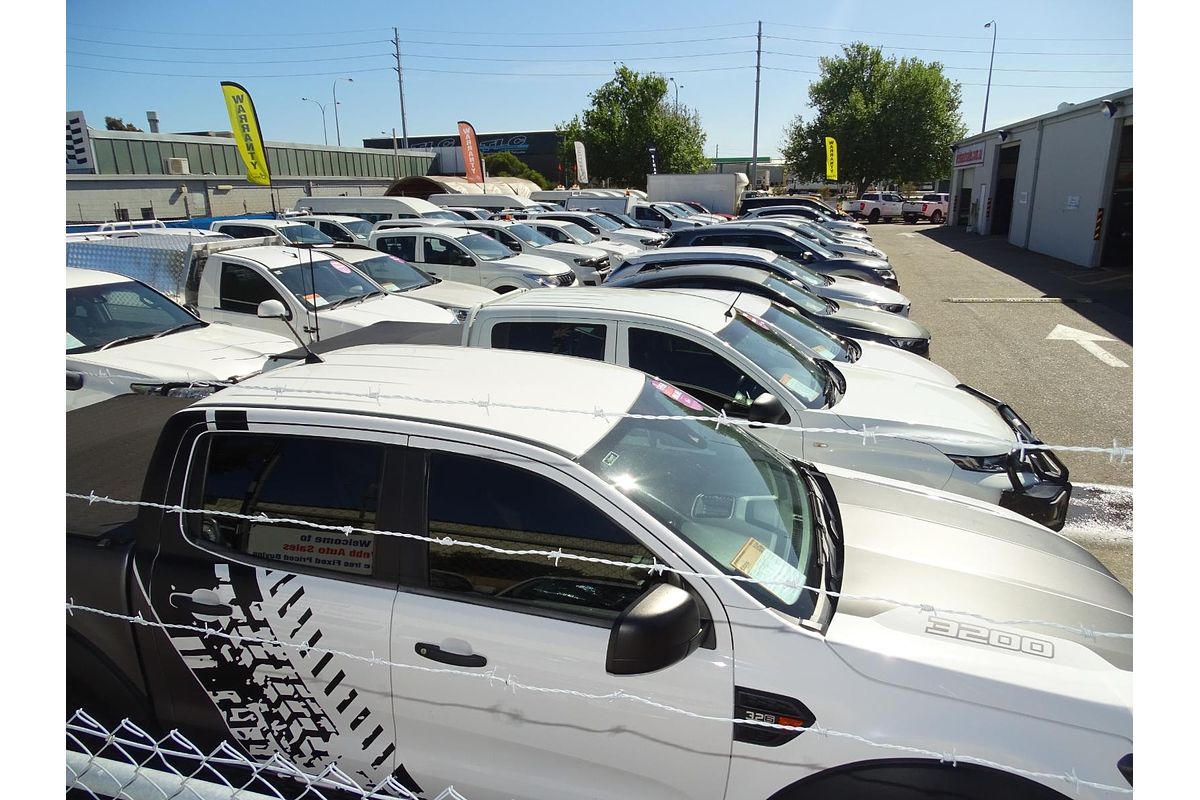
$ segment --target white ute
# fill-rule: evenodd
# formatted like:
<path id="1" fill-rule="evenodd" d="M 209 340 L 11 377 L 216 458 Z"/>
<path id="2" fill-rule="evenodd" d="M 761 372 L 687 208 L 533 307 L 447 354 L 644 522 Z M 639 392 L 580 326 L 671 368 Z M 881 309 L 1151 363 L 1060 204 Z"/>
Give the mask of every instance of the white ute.
<path id="1" fill-rule="evenodd" d="M 226 611 L 162 611 L 171 621 L 302 642 L 320 632 L 325 656 L 296 647 L 273 647 L 266 677 L 246 671 L 263 646 L 238 640 L 219 642 L 220 658 L 195 658 L 199 639 L 187 631 L 164 640 L 162 659 L 179 660 L 178 673 L 207 692 L 211 707 L 187 706 L 214 740 L 252 719 L 287 720 L 258 682 L 268 679 L 304 697 L 327 732 L 316 755 L 303 737 L 283 736 L 270 744 L 319 771 L 333 765 L 373 783 L 398 775 L 428 798 L 451 786 L 470 800 L 916 800 L 1112 800 L 1132 786 L 1132 595 L 1080 546 L 1014 514 L 911 485 L 797 462 L 722 420 L 682 390 L 628 369 L 583 359 L 449 347 L 374 345 L 327 352 L 323 363 L 290 365 L 203 399 L 180 414 L 234 421 L 200 430 L 191 462 L 208 508 L 300 518 L 329 526 L 359 519 L 360 558 L 349 568 L 296 555 L 312 529 L 202 517 L 168 526 L 179 543 L 155 570 L 219 598 Z M 311 470 L 311 498 L 276 481 L 272 453 L 320 453 Z M 163 494 L 160 503 L 200 503 L 198 492 Z M 256 459 L 230 468 L 228 455 L 252 448 Z M 408 532 L 424 539 L 375 535 L 373 529 Z"/>
<path id="2" fill-rule="evenodd" d="M 1056 530 L 1064 525 L 1071 489 L 1066 468 L 1050 450 L 1020 450 L 1020 443 L 1041 444 L 1011 408 L 973 389 L 855 365 L 813 359 L 808 351 L 765 319 L 711 298 L 655 289 L 581 288 L 571 292 L 533 291 L 498 299 L 472 311 L 462 335 L 469 346 L 533 350 L 586 357 L 629 366 L 675 384 L 729 415 L 786 427 L 755 428 L 756 435 L 792 456 L 916 483 L 1012 508 Z"/>
<path id="3" fill-rule="evenodd" d="M 141 283 L 120 275 L 92 270 L 66 268 L 66 407 L 68 412 L 117 395 L 129 393 L 195 396 L 207 392 L 196 384 L 216 385 L 235 383 L 260 372 L 269 356 L 292 350 L 294 342 L 289 338 L 239 327 L 206 323 L 162 294 Z"/>
<path id="4" fill-rule="evenodd" d="M 494 239 L 514 252 L 554 259 L 567 265 L 584 285 L 598 285 L 604 281 L 610 271 L 610 253 L 595 247 L 555 241 L 543 232 L 523 221 L 484 220 L 464 222 L 461 227 L 481 232 Z"/>
<path id="5" fill-rule="evenodd" d="M 418 300 L 394 296 L 352 266 L 316 249 L 280 245 L 278 237 L 198 244 L 168 236 L 100 242 L 72 242 L 67 244 L 67 266 L 104 269 L 142 281 L 196 311 L 203 320 L 242 326 L 290 337 L 294 332 L 309 342 L 351 331 L 382 321 L 398 321 L 454 324 L 457 320 L 450 311 Z M 282 315 L 259 316 L 260 305 L 273 300 L 282 306 Z"/>

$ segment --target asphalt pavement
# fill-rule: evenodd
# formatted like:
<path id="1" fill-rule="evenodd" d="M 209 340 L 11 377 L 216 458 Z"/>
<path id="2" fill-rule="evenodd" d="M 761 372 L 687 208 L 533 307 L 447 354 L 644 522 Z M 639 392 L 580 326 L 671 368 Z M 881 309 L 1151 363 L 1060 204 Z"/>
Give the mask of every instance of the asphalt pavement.
<path id="1" fill-rule="evenodd" d="M 1045 443 L 1052 444 L 1069 469 L 1075 489 L 1065 533 L 1088 548 L 1128 586 L 1132 588 L 1132 457 L 1069 451 L 1069 447 L 1132 448 L 1132 376 L 1133 370 L 1132 271 L 1088 269 L 1012 246 L 1001 236 L 979 236 L 962 229 L 928 224 L 882 223 L 867 226 L 875 244 L 888 253 L 904 294 L 913 302 L 911 317 L 931 330 L 931 358 L 964 382 L 1011 405 Z"/>

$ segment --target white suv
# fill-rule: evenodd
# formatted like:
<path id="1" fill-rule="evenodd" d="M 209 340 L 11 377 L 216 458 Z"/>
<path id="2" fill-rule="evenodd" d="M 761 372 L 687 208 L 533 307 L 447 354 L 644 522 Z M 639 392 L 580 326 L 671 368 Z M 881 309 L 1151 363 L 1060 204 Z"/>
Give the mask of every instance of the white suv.
<path id="1" fill-rule="evenodd" d="M 480 286 L 502 293 L 524 288 L 573 286 L 577 284 L 576 274 L 556 260 L 523 254 L 518 255 L 492 238 L 478 231 L 452 226 L 434 226 L 413 228 L 379 229 L 372 232 L 369 241 L 371 247 L 410 262 L 425 272 L 438 278 Z"/>
<path id="2" fill-rule="evenodd" d="M 595 247 L 555 241 L 536 228 L 523 221 L 486 220 L 464 222 L 460 227 L 481 232 L 495 239 L 515 253 L 522 253 L 557 260 L 567 265 L 585 285 L 598 285 L 604 281 L 610 271 L 610 257 L 608 252 Z"/>

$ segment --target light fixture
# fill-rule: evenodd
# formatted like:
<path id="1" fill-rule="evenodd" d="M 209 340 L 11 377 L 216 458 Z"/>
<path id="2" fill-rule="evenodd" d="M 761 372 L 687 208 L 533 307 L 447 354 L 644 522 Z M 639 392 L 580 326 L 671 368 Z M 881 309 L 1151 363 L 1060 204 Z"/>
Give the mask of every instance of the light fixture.
<path id="1" fill-rule="evenodd" d="M 1001 142 L 1005 142 L 1011 135 L 1009 131 L 1001 128 L 998 132 Z"/>
<path id="2" fill-rule="evenodd" d="M 1110 119 L 1114 117 L 1119 109 L 1123 106 L 1123 103 L 1107 99 L 1103 99 L 1101 102 L 1101 111 L 1105 117 Z"/>

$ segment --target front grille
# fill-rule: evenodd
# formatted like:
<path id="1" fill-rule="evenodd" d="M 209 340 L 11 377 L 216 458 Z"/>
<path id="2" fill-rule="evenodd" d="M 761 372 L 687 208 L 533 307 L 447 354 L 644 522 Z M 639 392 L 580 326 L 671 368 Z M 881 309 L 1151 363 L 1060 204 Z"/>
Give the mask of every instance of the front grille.
<path id="1" fill-rule="evenodd" d="M 576 277 L 573 272 L 567 272 L 557 275 L 551 277 L 557 282 L 558 286 L 563 287 L 569 286 L 575 283 Z"/>

